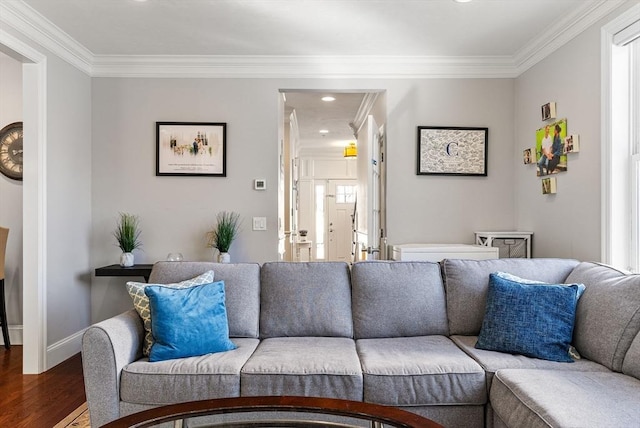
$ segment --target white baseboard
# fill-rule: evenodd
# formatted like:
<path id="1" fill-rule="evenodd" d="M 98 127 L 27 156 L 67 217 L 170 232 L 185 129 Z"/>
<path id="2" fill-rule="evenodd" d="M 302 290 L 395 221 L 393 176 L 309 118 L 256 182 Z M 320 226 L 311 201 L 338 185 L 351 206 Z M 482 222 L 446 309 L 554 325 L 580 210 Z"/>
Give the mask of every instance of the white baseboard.
<path id="1" fill-rule="evenodd" d="M 81 342 L 85 329 L 84 329 L 66 338 L 47 347 L 47 356 L 46 360 L 47 370 L 61 363 L 81 351 Z"/>
<path id="2" fill-rule="evenodd" d="M 9 337 L 11 345 L 23 345 L 23 325 L 9 325 Z M 0 332 L 0 345 L 4 347 L 4 341 L 3 336 Z"/>
<path id="3" fill-rule="evenodd" d="M 61 363 L 81 351 L 81 340 L 85 330 L 84 329 L 60 341 L 51 345 L 47 349 L 47 370 Z M 9 325 L 9 336 L 11 345 L 23 345 L 23 325 Z M 2 334 L 0 332 L 0 346 L 4 346 L 4 342 Z"/>

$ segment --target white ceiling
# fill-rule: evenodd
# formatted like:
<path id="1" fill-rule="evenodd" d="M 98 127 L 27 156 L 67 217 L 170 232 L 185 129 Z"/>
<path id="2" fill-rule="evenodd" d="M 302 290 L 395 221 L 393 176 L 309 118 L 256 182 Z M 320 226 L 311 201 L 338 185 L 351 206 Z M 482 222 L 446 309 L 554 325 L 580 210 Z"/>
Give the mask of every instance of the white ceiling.
<path id="1" fill-rule="evenodd" d="M 297 121 L 299 128 L 299 134 L 302 151 L 317 153 L 320 149 L 328 152 L 339 153 L 350 141 L 355 141 L 354 132 L 350 125 L 354 120 L 366 93 L 354 93 L 323 91 L 287 91 L 285 95 L 286 102 L 285 112 L 295 111 Z M 325 96 L 333 96 L 335 100 L 327 103 L 321 99 Z M 328 130 L 329 134 L 320 134 L 319 130 Z"/>
<path id="2" fill-rule="evenodd" d="M 474 0 L 469 3 L 458 3 L 451 0 L 149 0 L 145 2 L 129 0 L 0 0 L 0 30 L 6 25 L 14 26 L 79 68 L 93 76 L 119 76 L 291 77 L 515 77 L 624 1 L 620 0 Z M 317 93 L 289 93 L 287 106 L 296 108 L 302 140 L 316 146 L 354 138 L 347 124 L 354 119 L 363 94 L 341 94 L 336 102 L 329 104 L 321 102 Z M 333 132 L 323 139 L 318 133 L 321 126 Z"/>
<path id="3" fill-rule="evenodd" d="M 143 2 L 128 0 L 23 0 L 30 6 L 86 48 L 95 55 L 376 55 L 423 56 L 512 56 L 569 16 L 602 2 L 595 0 L 476 0 L 469 3 L 458 3 L 451 0 L 150 0 Z"/>

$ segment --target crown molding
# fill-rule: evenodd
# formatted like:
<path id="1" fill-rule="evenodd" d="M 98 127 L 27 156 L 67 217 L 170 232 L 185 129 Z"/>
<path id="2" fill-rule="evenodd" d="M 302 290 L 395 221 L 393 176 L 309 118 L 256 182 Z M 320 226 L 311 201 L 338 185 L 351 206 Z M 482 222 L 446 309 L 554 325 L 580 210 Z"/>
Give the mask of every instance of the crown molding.
<path id="1" fill-rule="evenodd" d="M 532 41 L 513 56 L 476 56 L 458 57 L 436 56 L 316 56 L 189 56 L 175 55 L 137 56 L 95 55 L 21 0 L 3 0 L 0 4 L 0 23 L 5 23 L 92 77 L 213 78 L 327 78 L 331 79 L 350 78 L 515 78 L 546 57 L 625 2 L 625 0 L 601 0 L 594 4 L 586 3 L 546 30 L 543 37 Z"/>
<path id="2" fill-rule="evenodd" d="M 350 125 L 352 125 L 355 137 L 357 138 L 361 128 L 372 109 L 380 93 L 379 91 L 377 92 L 369 92 L 365 93 L 364 97 L 354 119 Z"/>
<path id="3" fill-rule="evenodd" d="M 0 4 L 0 23 L 8 25 L 27 37 L 32 41 L 40 45 L 78 69 L 91 76 L 94 55 L 79 43 L 25 3 L 17 0 L 2 0 Z"/>
<path id="4" fill-rule="evenodd" d="M 564 45 L 626 2 L 626 0 L 601 0 L 597 3 L 593 4 L 585 4 L 582 8 L 577 8 L 571 13 L 566 15 L 559 21 L 545 30 L 543 36 L 532 41 L 514 55 L 513 59 L 517 70 L 517 75 L 520 75 Z"/>
<path id="5" fill-rule="evenodd" d="M 30 62 L 37 63 L 45 61 L 46 57 L 31 46 L 9 33 L 1 29 L 0 30 L 0 51 L 19 61 L 28 63 Z"/>
<path id="6" fill-rule="evenodd" d="M 444 78 L 497 77 L 516 77 L 517 69 L 509 57 L 425 57 L 403 56 L 115 56 L 95 55 L 92 75 L 98 77 L 205 77 L 228 78 Z"/>
<path id="7" fill-rule="evenodd" d="M 227 78 L 438 78 L 508 78 L 517 76 L 517 68 L 510 57 L 423 57 L 401 56 L 185 56 L 137 56 L 95 55 L 21 0 L 3 0 L 0 4 L 0 22 L 5 23 L 92 77 Z"/>

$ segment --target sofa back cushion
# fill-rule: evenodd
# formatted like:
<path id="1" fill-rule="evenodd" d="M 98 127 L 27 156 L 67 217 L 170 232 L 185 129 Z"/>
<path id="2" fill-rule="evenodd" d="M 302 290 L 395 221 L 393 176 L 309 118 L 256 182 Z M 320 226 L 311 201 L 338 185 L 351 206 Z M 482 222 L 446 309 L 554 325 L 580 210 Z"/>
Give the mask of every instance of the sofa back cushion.
<path id="1" fill-rule="evenodd" d="M 482 325 L 486 307 L 486 300 L 490 274 L 498 271 L 508 273 L 526 279 L 555 284 L 564 283 L 574 267 L 578 265 L 579 261 L 568 259 L 532 259 L 511 258 L 507 259 L 473 260 L 447 259 L 441 262 L 446 291 L 447 309 L 450 335 L 478 335 Z"/>
<path id="2" fill-rule="evenodd" d="M 597 362 L 614 371 L 622 371 L 624 358 L 640 328 L 640 275 L 629 274 L 601 264 L 584 262 L 574 269 L 567 281 L 584 283 L 586 288 L 578 303 L 574 336 L 574 346 L 583 357 Z"/>
<path id="3" fill-rule="evenodd" d="M 448 335 L 445 294 L 439 264 L 428 262 L 358 262 L 352 266 L 352 287 L 354 334 L 356 339 L 436 335 Z"/>
<path id="4" fill-rule="evenodd" d="M 261 268 L 260 338 L 317 336 L 334 337 L 353 337 L 351 306 L 351 292 L 349 266 L 344 262 L 312 262 L 302 263 L 280 262 L 267 262 Z"/>
<path id="5" fill-rule="evenodd" d="M 634 377 L 640 380 L 640 333 L 638 333 L 632 343 L 630 347 L 625 356 L 622 369 L 623 373 Z"/>
<path id="6" fill-rule="evenodd" d="M 226 307 L 229 326 L 229 337 L 238 337 L 259 338 L 260 290 L 260 266 L 256 264 L 223 264 L 207 262 L 167 262 L 163 261 L 155 263 L 149 278 L 150 283 L 162 284 L 178 282 L 194 277 L 209 270 L 213 270 L 216 281 L 224 280 L 225 286 Z"/>

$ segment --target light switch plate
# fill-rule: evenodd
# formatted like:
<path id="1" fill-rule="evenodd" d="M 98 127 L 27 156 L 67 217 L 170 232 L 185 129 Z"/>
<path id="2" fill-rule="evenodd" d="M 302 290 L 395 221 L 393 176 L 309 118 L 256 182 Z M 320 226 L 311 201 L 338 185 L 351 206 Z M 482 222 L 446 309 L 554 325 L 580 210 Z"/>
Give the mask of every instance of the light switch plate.
<path id="1" fill-rule="evenodd" d="M 267 221 L 266 217 L 253 217 L 253 230 L 256 231 L 266 231 L 267 229 Z"/>

